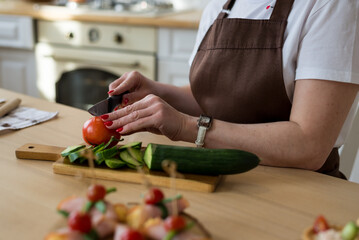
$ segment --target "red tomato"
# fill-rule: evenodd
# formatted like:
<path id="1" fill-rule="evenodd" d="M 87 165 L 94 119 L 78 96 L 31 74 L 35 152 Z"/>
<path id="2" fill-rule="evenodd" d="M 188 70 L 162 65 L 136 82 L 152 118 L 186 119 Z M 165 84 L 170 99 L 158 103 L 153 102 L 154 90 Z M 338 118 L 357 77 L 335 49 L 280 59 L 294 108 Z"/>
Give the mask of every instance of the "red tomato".
<path id="1" fill-rule="evenodd" d="M 91 219 L 89 215 L 88 214 L 75 211 L 76 212 L 73 212 L 69 215 L 68 222 L 69 227 L 73 230 L 78 231 L 82 233 L 86 233 L 90 231 L 92 227 L 91 224 Z"/>
<path id="2" fill-rule="evenodd" d="M 91 202 L 95 202 L 101 200 L 103 200 L 106 194 L 106 190 L 104 186 L 96 184 L 92 184 L 88 189 L 87 193 L 87 197 Z"/>
<path id="3" fill-rule="evenodd" d="M 182 229 L 186 226 L 186 222 L 184 218 L 180 216 L 170 216 L 166 218 L 164 222 L 164 226 L 167 231 L 173 230 L 177 231 Z"/>
<path id="4" fill-rule="evenodd" d="M 313 228 L 314 233 L 316 233 L 316 234 L 322 231 L 325 231 L 329 229 L 329 226 L 325 218 L 323 218 L 325 217 L 321 215 L 317 217 L 314 223 Z"/>
<path id="5" fill-rule="evenodd" d="M 98 145 L 102 143 L 107 143 L 111 138 L 113 136 L 118 139 L 122 138 L 121 137 L 120 133 L 116 132 L 115 130 L 111 130 L 106 127 L 100 117 L 92 117 L 91 119 L 87 120 L 84 124 L 82 129 L 83 137 L 84 141 L 89 144 L 92 145 Z M 113 145 L 118 144 L 115 141 Z"/>
<path id="6" fill-rule="evenodd" d="M 145 196 L 145 203 L 150 204 L 155 204 L 163 200 L 164 196 L 163 192 L 159 189 L 157 188 L 151 188 L 147 194 Z"/>
<path id="7" fill-rule="evenodd" d="M 126 231 L 122 233 L 120 240 L 144 240 L 144 239 L 143 235 L 139 232 L 135 230 L 131 229 L 127 229 Z"/>

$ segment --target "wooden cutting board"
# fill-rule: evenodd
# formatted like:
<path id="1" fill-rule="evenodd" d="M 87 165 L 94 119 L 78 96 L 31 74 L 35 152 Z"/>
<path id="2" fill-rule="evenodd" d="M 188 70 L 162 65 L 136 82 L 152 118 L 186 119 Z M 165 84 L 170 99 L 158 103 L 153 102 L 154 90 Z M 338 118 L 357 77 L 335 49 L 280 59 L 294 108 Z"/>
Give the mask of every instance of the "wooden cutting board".
<path id="1" fill-rule="evenodd" d="M 127 168 L 113 169 L 105 167 L 97 167 L 92 171 L 88 166 L 82 165 L 72 164 L 65 158 L 61 157 L 61 153 L 66 147 L 61 147 L 29 143 L 16 149 L 16 157 L 19 159 L 42 160 L 55 161 L 53 164 L 53 172 L 57 174 L 88 177 L 94 177 L 100 179 L 143 184 L 143 176 L 135 170 Z M 185 178 L 176 178 L 176 189 L 187 190 L 202 192 L 214 192 L 221 179 L 221 176 L 210 176 L 190 174 L 183 174 Z M 153 185 L 157 186 L 171 188 L 171 178 L 166 173 L 157 171 L 151 171 L 147 170 L 145 175 L 146 175 Z"/>

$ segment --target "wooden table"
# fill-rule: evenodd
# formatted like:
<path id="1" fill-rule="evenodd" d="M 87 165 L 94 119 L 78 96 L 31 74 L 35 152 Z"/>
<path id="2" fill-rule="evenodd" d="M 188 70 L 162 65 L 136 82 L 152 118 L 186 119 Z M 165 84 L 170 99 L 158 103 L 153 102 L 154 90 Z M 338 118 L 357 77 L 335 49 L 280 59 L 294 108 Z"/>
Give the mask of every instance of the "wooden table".
<path id="1" fill-rule="evenodd" d="M 197 217 L 213 235 L 213 239 L 257 239 L 286 239 L 299 239 L 304 228 L 311 225 L 317 215 L 324 214 L 332 223 L 341 224 L 359 217 L 359 185 L 349 182 L 309 171 L 301 170 L 259 166 L 252 171 L 242 174 L 227 176 L 214 194 L 181 191 L 189 200 L 191 205 L 187 212 Z M 57 214 L 55 209 L 60 200 L 72 194 L 84 195 L 89 183 L 89 179 L 52 174 L 51 162 L 43 161 L 17 160 L 15 156 L 15 149 L 28 142 L 52 145 L 63 146 L 75 145 L 82 141 L 81 132 L 82 125 L 90 116 L 87 112 L 62 105 L 52 103 L 0 89 L 0 98 L 10 99 L 19 96 L 22 100 L 21 105 L 48 111 L 60 111 L 57 118 L 44 123 L 21 130 L 5 132 L 0 134 L 0 149 L 1 153 L 0 162 L 0 227 L 1 239 L 13 240 L 18 239 L 42 239 L 44 235 L 63 223 L 62 217 Z M 97 181 L 108 187 L 117 187 L 117 192 L 109 196 L 111 201 L 126 202 L 137 201 L 144 190 L 143 186 L 134 184 L 105 181 Z M 139 140 L 145 143 L 152 142 L 175 144 L 185 144 L 180 142 L 171 142 L 163 137 L 143 133 L 124 138 L 129 142 Z M 165 189 L 165 193 L 171 194 L 171 190 Z"/>

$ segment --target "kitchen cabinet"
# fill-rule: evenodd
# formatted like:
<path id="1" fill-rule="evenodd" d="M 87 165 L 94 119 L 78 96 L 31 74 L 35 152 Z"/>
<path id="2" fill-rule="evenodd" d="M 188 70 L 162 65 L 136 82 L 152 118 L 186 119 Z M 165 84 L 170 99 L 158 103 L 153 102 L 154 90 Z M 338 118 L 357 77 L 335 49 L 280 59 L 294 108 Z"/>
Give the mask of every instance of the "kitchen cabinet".
<path id="1" fill-rule="evenodd" d="M 38 95 L 36 85 L 35 55 L 33 49 L 34 45 L 33 20 L 29 17 L 0 15 L 0 87 L 37 97 Z"/>
<path id="2" fill-rule="evenodd" d="M 188 61 L 192 53 L 196 38 L 197 30 L 193 29 L 165 28 L 159 28 L 158 33 L 158 81 L 178 86 L 189 85 L 189 73 L 190 67 Z"/>

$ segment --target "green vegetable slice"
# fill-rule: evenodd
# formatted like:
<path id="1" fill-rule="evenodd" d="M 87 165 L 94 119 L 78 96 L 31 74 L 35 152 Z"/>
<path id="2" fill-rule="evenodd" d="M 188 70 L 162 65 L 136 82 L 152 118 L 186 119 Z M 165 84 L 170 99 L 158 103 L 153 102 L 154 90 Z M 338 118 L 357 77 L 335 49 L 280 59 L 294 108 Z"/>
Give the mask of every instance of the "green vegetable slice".
<path id="1" fill-rule="evenodd" d="M 352 240 L 356 239 L 357 233 L 358 235 L 359 228 L 355 223 L 354 221 L 349 221 L 344 227 L 341 233 L 341 236 L 343 240 Z"/>
<path id="2" fill-rule="evenodd" d="M 142 153 L 140 149 L 138 149 L 130 147 L 131 148 L 128 148 L 126 149 L 131 156 L 133 158 L 137 161 L 142 164 L 144 163 L 143 160 Z"/>
<path id="3" fill-rule="evenodd" d="M 97 151 L 95 154 L 95 162 L 99 165 L 104 161 L 107 159 L 113 158 L 114 156 L 118 154 L 118 149 L 116 146 L 109 149 L 106 149 L 101 151 Z"/>
<path id="4" fill-rule="evenodd" d="M 137 166 L 141 166 L 142 164 L 131 156 L 129 152 L 126 150 L 121 152 L 120 153 L 120 158 L 130 166 L 128 167 L 134 167 L 136 168 Z"/>
<path id="5" fill-rule="evenodd" d="M 175 236 L 177 232 L 173 230 L 169 231 L 168 231 L 166 235 L 163 239 L 164 240 L 172 240 Z"/>
<path id="6" fill-rule="evenodd" d="M 126 164 L 124 161 L 123 161 L 119 159 L 115 158 L 110 158 L 112 159 L 105 159 L 105 163 L 109 168 L 114 169 L 120 168 L 127 165 Z"/>
<path id="7" fill-rule="evenodd" d="M 64 157 L 68 156 L 70 154 L 86 147 L 86 145 L 74 145 L 76 146 L 71 146 L 67 147 L 64 151 L 61 152 L 61 156 Z"/>
<path id="8" fill-rule="evenodd" d="M 141 149 L 142 145 L 142 142 L 133 142 L 129 143 L 120 147 L 119 148 L 120 151 L 126 150 L 128 148 Z"/>

